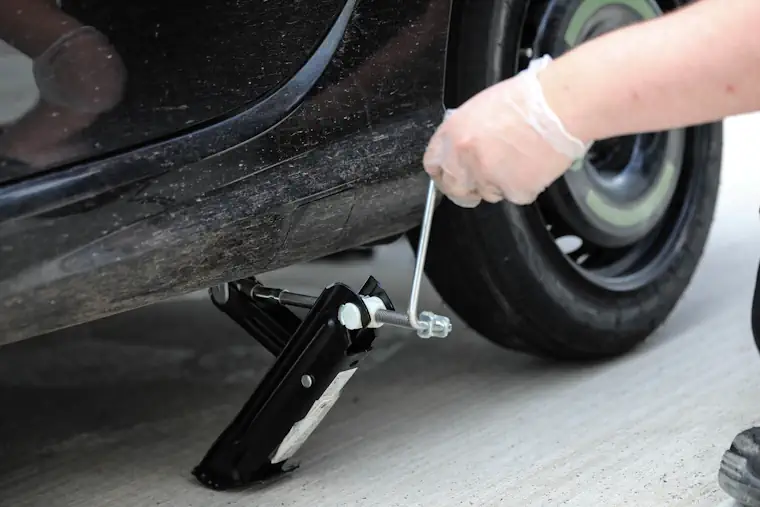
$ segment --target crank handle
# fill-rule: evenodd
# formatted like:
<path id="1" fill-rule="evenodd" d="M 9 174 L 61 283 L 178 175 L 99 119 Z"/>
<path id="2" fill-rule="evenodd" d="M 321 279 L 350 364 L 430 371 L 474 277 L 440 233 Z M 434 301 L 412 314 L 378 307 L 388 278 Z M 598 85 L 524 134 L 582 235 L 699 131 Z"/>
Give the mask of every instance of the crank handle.
<path id="1" fill-rule="evenodd" d="M 380 299 L 376 297 L 362 297 L 363 303 L 370 316 L 370 324 L 366 327 L 377 328 L 387 325 L 415 330 L 420 338 L 446 338 L 452 330 L 452 324 L 448 317 L 425 311 L 418 316 L 413 323 L 407 314 L 388 310 Z M 362 328 L 362 313 L 356 304 L 348 303 L 340 307 L 338 317 L 342 325 L 351 330 L 357 330 Z"/>

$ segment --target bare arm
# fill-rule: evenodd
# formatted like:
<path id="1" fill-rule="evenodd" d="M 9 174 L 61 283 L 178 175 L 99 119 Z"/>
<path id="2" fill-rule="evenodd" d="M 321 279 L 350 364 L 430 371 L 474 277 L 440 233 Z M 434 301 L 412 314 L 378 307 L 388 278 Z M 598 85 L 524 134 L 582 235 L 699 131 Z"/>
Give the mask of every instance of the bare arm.
<path id="1" fill-rule="evenodd" d="M 760 0 L 701 0 L 672 14 L 611 33 L 588 42 L 557 59 L 539 75 L 547 100 L 569 131 L 585 141 L 641 132 L 661 130 L 709 122 L 736 114 L 760 110 Z"/>

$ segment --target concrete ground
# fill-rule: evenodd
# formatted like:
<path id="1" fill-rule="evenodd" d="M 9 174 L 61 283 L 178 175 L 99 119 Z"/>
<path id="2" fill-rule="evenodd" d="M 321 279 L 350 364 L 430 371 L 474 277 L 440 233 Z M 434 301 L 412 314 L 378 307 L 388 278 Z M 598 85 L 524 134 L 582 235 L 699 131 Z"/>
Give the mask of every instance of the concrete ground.
<path id="1" fill-rule="evenodd" d="M 623 359 L 593 367 L 558 366 L 496 348 L 455 322 L 457 331 L 446 341 L 423 341 L 403 332 L 385 331 L 373 356 L 349 385 L 342 400 L 300 453 L 303 468 L 290 478 L 261 491 L 214 493 L 199 487 L 188 474 L 219 431 L 227 424 L 272 359 L 214 309 L 202 296 L 192 296 L 0 349 L 0 505 L 17 507 L 192 506 L 520 506 L 730 506 L 716 484 L 716 471 L 722 452 L 737 431 L 760 421 L 760 362 L 749 334 L 749 305 L 760 246 L 760 169 L 759 116 L 733 119 L 728 123 L 724 183 L 716 226 L 698 276 L 669 323 L 644 346 Z M 273 283 L 310 292 L 337 278 L 356 285 L 373 272 L 400 302 L 406 297 L 412 268 L 411 249 L 403 244 L 383 248 L 372 262 L 355 262 L 341 268 L 325 265 L 299 266 L 268 276 Z M 442 305 L 430 288 L 424 293 L 424 305 L 434 310 Z"/>

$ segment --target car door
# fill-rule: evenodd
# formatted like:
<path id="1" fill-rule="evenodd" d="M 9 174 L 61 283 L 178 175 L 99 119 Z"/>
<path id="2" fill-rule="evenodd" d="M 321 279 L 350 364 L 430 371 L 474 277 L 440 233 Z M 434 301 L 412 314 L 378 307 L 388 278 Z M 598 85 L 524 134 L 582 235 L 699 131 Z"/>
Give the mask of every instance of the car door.
<path id="1" fill-rule="evenodd" d="M 255 104 L 298 71 L 320 43 L 344 5 L 346 0 L 221 0 L 214 2 L 170 2 L 163 0 L 136 0 L 116 3 L 99 0 L 0 0 L 0 183 L 143 147 L 219 121 Z"/>

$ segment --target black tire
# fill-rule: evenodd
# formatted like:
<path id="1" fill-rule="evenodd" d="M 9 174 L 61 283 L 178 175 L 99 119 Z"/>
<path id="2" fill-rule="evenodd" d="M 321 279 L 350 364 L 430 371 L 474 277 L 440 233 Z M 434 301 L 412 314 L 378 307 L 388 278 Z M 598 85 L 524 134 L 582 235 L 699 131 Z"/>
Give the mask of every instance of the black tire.
<path id="1" fill-rule="evenodd" d="M 447 304 L 474 330 L 499 345 L 537 355 L 569 360 L 600 359 L 623 354 L 644 340 L 666 320 L 688 286 L 700 260 L 712 222 L 721 173 L 722 123 L 716 123 L 686 130 L 681 171 L 666 214 L 645 238 L 650 246 L 650 264 L 637 271 L 640 283 L 602 283 L 563 253 L 547 230 L 547 218 L 553 211 L 539 202 L 528 207 L 484 203 L 474 209 L 461 209 L 445 199 L 436 211 L 426 265 L 427 276 Z M 456 73 L 448 84 L 447 105 L 457 105 L 482 89 L 515 73 L 525 62 L 517 61 L 527 33 L 536 29 L 526 0 L 470 0 L 461 2 L 451 19 L 462 21 L 453 28 L 454 46 L 449 71 Z M 533 0 L 530 8 L 548 4 L 540 0 Z M 660 0 L 660 8 L 675 7 Z M 409 235 L 416 246 L 417 232 Z M 572 4 L 573 0 L 554 3 Z"/>

